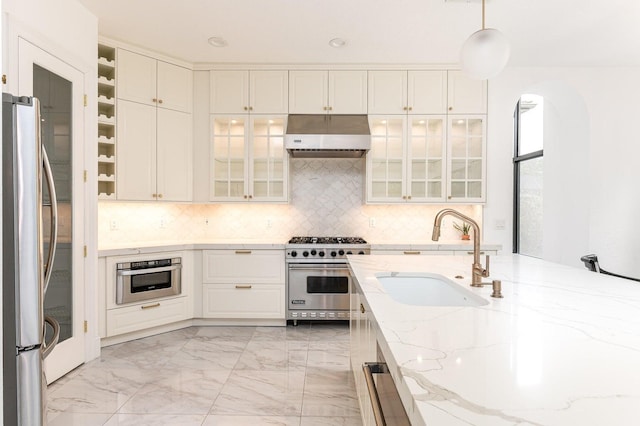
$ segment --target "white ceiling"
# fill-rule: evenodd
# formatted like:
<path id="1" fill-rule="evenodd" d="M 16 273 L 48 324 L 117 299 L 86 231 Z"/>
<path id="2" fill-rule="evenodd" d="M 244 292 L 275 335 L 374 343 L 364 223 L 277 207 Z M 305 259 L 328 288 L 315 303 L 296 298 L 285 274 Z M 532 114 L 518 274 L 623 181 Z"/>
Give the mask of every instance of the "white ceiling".
<path id="1" fill-rule="evenodd" d="M 407 63 L 457 63 L 459 50 L 464 40 L 481 26 L 481 4 L 476 0 L 339 0 L 77 0 L 98 16 L 100 35 L 143 47 L 194 63 L 232 62 L 251 63 Z M 640 0 L 486 0 L 486 26 L 500 29 L 511 42 L 510 66 L 640 66 Z M 221 36 L 229 42 L 228 48 L 214 48 L 206 42 L 210 36 Z M 330 48 L 327 41 L 336 37 L 347 39 L 349 45 L 340 49 Z"/>

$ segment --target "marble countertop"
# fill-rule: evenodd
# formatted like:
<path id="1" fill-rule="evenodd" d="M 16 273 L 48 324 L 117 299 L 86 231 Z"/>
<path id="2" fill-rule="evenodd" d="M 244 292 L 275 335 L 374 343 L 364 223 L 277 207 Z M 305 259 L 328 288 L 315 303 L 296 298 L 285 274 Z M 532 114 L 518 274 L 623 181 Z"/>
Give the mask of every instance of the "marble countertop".
<path id="1" fill-rule="evenodd" d="M 491 257 L 491 279 L 502 279 L 503 299 L 490 298 L 491 286 L 476 289 L 469 287 L 472 256 L 414 256 L 374 255 L 348 257 L 356 281 L 363 291 L 373 319 L 380 345 L 413 425 L 487 425 L 640 425 L 640 283 L 516 255 L 501 255 Z M 405 305 L 394 301 L 385 292 L 374 275 L 381 271 L 438 273 L 456 281 L 488 301 L 488 305 L 477 307 L 429 307 Z M 463 275 L 465 280 L 456 280 L 455 275 Z"/>
<path id="2" fill-rule="evenodd" d="M 232 240 L 212 240 L 204 242 L 166 241 L 147 242 L 138 244 L 134 242 L 130 243 L 111 246 L 99 246 L 98 257 L 145 254 L 149 253 L 173 251 L 199 249 L 284 249 L 287 241 L 264 240 L 256 239 L 234 239 Z M 450 242 L 416 241 L 411 241 L 403 243 L 391 241 L 387 242 L 378 242 L 370 244 L 372 250 L 405 250 L 436 251 L 459 250 L 473 250 L 473 242 L 461 241 Z M 501 246 L 494 244 L 481 244 L 482 250 L 489 250 L 496 251 L 501 250 Z"/>

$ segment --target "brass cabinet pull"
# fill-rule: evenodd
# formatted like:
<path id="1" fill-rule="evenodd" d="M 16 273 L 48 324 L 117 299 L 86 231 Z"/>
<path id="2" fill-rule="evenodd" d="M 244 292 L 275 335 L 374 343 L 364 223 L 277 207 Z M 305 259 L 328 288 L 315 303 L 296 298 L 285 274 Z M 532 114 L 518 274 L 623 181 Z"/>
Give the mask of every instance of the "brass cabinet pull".
<path id="1" fill-rule="evenodd" d="M 158 194 L 157 197 L 159 198 L 163 198 L 163 194 Z"/>
<path id="2" fill-rule="evenodd" d="M 159 104 L 162 104 L 163 102 L 162 98 L 161 100 L 160 98 L 158 101 Z"/>
<path id="3" fill-rule="evenodd" d="M 408 109 L 408 107 L 406 106 L 402 108 L 404 109 L 402 110 L 407 111 Z"/>
<path id="4" fill-rule="evenodd" d="M 365 314 L 363 313 L 365 313 L 365 309 L 362 303 L 360 305 L 360 309 L 361 313 Z"/>
<path id="5" fill-rule="evenodd" d="M 410 195 L 406 197 L 408 198 L 406 199 L 411 200 L 411 196 Z"/>
<path id="6" fill-rule="evenodd" d="M 235 253 L 238 254 L 250 254 L 253 252 L 250 250 L 236 250 Z"/>
<path id="7" fill-rule="evenodd" d="M 242 108 L 246 111 L 248 110 L 248 107 L 246 106 Z"/>
<path id="8" fill-rule="evenodd" d="M 157 198 L 158 195 L 155 193 L 153 193 L 152 196 L 153 198 Z"/>
<path id="9" fill-rule="evenodd" d="M 149 309 L 153 308 L 160 307 L 160 303 L 159 302 L 151 305 L 141 306 L 141 309 L 146 310 L 144 309 Z"/>
<path id="10" fill-rule="evenodd" d="M 157 103 L 158 102 L 157 98 L 153 98 L 152 101 L 152 102 Z"/>
<path id="11" fill-rule="evenodd" d="M 251 289 L 252 287 L 252 285 L 235 285 L 235 288 L 238 289 Z"/>
<path id="12" fill-rule="evenodd" d="M 409 107 L 408 110 L 411 111 L 412 111 L 412 107 Z"/>
<path id="13" fill-rule="evenodd" d="M 253 111 L 253 107 L 251 106 L 249 106 L 249 111 Z"/>
<path id="14" fill-rule="evenodd" d="M 453 110 L 453 108 L 451 105 L 448 109 L 449 111 Z"/>
<path id="15" fill-rule="evenodd" d="M 418 255 L 422 253 L 419 251 L 404 251 L 403 253 L 407 255 Z"/>
<path id="16" fill-rule="evenodd" d="M 475 253 L 472 251 L 467 251 L 468 256 L 469 255 L 473 255 Z M 482 251 L 478 253 L 481 255 L 484 255 L 485 253 L 486 252 Z"/>

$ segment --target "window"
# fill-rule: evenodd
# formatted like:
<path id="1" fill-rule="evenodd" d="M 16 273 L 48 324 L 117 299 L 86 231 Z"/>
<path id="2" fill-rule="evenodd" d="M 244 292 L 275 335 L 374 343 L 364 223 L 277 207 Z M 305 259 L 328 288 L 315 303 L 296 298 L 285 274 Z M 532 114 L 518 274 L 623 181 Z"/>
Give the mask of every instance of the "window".
<path id="1" fill-rule="evenodd" d="M 544 130 L 543 123 L 544 101 L 541 96 L 526 94 L 519 99 L 514 115 L 515 128 L 514 159 L 514 215 L 513 252 L 534 257 L 542 258 L 543 253 L 543 167 L 543 152 Z"/>

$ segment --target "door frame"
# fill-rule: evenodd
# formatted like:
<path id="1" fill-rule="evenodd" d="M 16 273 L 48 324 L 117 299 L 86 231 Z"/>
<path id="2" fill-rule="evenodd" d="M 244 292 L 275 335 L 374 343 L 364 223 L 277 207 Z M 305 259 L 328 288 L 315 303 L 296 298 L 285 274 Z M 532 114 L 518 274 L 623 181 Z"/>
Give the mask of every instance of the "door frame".
<path id="1" fill-rule="evenodd" d="M 72 100 L 73 115 L 72 120 L 72 186 L 73 200 L 71 208 L 72 213 L 72 277 L 73 287 L 72 324 L 73 332 L 72 337 L 58 344 L 47 359 L 44 366 L 49 384 L 85 362 L 86 349 L 84 328 L 86 299 L 85 294 L 86 271 L 83 252 L 85 230 L 84 226 L 85 187 L 83 179 L 78 179 L 78 175 L 84 169 L 85 159 L 84 143 L 85 137 L 85 113 L 84 108 L 85 76 L 83 72 L 20 36 L 18 42 L 18 94 L 29 96 L 33 95 L 33 64 L 36 64 L 72 82 L 74 90 Z"/>

